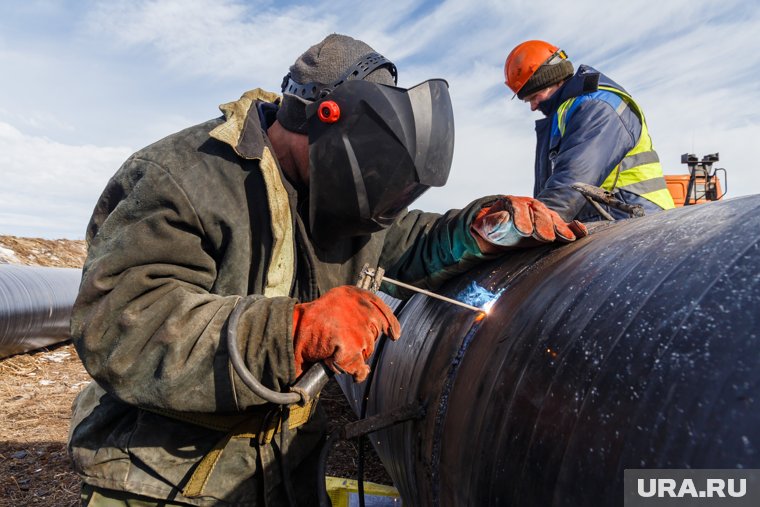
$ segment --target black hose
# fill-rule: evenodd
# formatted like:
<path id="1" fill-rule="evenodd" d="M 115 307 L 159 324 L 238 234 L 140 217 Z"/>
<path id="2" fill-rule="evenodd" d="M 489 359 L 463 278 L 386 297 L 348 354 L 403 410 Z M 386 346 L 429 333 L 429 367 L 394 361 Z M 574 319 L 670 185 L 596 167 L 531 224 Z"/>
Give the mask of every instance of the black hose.
<path id="1" fill-rule="evenodd" d="M 367 381 L 361 403 L 361 408 L 359 416 L 362 419 L 366 418 L 368 396 L 370 391 L 378 362 L 385 344 L 389 340 L 383 335 L 372 358 L 371 372 Z M 357 439 L 358 451 L 357 482 L 358 495 L 359 503 L 359 507 L 365 507 L 364 479 L 364 448 L 365 436 L 359 436 Z"/>
<path id="2" fill-rule="evenodd" d="M 327 492 L 326 483 L 326 466 L 328 457 L 331 450 L 334 445 L 340 438 L 339 431 L 336 430 L 329 433 L 321 449 L 320 454 L 317 472 L 318 481 L 318 489 L 319 507 L 332 507 L 332 503 Z"/>
<path id="3" fill-rule="evenodd" d="M 279 392 L 266 388 L 258 379 L 257 380 L 246 366 L 238 348 L 237 332 L 238 324 L 241 315 L 245 309 L 245 305 L 239 299 L 229 318 L 227 333 L 227 340 L 228 352 L 232 366 L 243 382 L 252 392 L 261 398 L 269 402 L 280 405 L 287 405 L 300 402 L 303 398 L 297 393 L 292 392 L 284 393 Z"/>
<path id="4" fill-rule="evenodd" d="M 367 403 L 371 389 L 377 366 L 388 338 L 386 336 L 382 336 L 372 358 L 371 372 L 363 392 L 360 411 L 359 415 L 360 419 L 365 419 L 367 411 Z M 365 436 L 361 436 L 357 438 L 358 450 L 357 484 L 359 503 L 359 507 L 365 507 L 364 479 L 364 448 Z M 402 300 L 394 310 L 394 314 L 398 314 L 404 307 L 407 300 Z"/>

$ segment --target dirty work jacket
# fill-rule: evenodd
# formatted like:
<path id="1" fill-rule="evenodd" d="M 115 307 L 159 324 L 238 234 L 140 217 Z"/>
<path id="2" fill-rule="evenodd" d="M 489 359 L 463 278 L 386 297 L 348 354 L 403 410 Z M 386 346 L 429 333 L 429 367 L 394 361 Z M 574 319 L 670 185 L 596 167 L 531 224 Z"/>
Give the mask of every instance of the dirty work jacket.
<path id="1" fill-rule="evenodd" d="M 384 266 L 389 276 L 430 289 L 466 269 L 482 257 L 468 231 L 471 219 L 489 199 L 479 200 L 463 210 L 440 215 L 415 211 L 402 214 L 389 229 L 365 237 L 346 239 L 323 251 L 311 243 L 302 211 L 308 204 L 282 175 L 258 115 L 257 104 L 276 101 L 278 96 L 257 89 L 222 107 L 225 117 L 197 125 L 172 135 L 132 155 L 114 175 L 98 201 L 87 231 L 88 255 L 71 322 L 72 337 L 82 361 L 94 380 L 75 400 L 69 444 L 75 468 L 87 484 L 196 505 L 261 505 L 265 493 L 260 464 L 264 455 L 250 438 L 232 438 L 222 451 L 199 496 L 189 497 L 182 493 L 199 462 L 226 434 L 157 413 L 167 410 L 203 414 L 232 414 L 266 412 L 272 408 L 250 392 L 232 371 L 225 343 L 228 317 L 236 304 L 245 306 L 238 325 L 239 347 L 249 369 L 268 387 L 283 392 L 296 381 L 291 330 L 294 303 L 313 300 L 332 287 L 354 283 L 363 264 Z M 264 446 L 268 455 L 285 453 L 300 505 L 315 504 L 317 446 L 324 433 L 324 418 L 318 413 L 281 443 L 279 438 Z M 275 506 L 285 502 L 278 469 L 266 482 L 266 493 Z"/>
<path id="2" fill-rule="evenodd" d="M 581 194 L 570 187 L 571 183 L 580 182 L 600 186 L 637 142 L 642 134 L 642 122 L 631 107 L 613 108 L 610 102 L 598 97 L 599 86 L 611 87 L 626 92 L 621 86 L 589 66 L 581 65 L 575 75 L 566 82 L 548 99 L 540 103 L 538 107 L 546 117 L 536 122 L 537 145 L 536 149 L 534 195 L 566 220 L 596 221 L 601 219 L 598 213 Z M 615 193 L 617 198 L 630 204 L 641 204 L 647 214 L 663 210 L 660 206 L 647 199 L 626 190 L 617 189 Z M 576 97 L 562 133 L 559 128 L 557 114 L 562 105 Z M 628 214 L 605 207 L 614 218 L 627 218 Z"/>

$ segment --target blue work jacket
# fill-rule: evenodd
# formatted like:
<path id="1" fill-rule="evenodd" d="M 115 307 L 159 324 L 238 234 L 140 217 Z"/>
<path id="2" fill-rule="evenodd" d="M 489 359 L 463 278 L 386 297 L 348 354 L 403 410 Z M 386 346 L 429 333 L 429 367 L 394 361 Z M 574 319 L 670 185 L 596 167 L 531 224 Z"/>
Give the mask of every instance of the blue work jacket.
<path id="1" fill-rule="evenodd" d="M 629 107 L 619 112 L 610 104 L 620 100 L 611 92 L 599 90 L 599 84 L 625 91 L 622 87 L 603 74 L 586 65 L 581 65 L 575 75 L 569 79 L 549 98 L 539 104 L 538 108 L 546 117 L 536 122 L 537 145 L 536 150 L 534 196 L 556 212 L 565 220 L 595 221 L 602 218 L 580 193 L 570 187 L 572 183 L 579 182 L 600 186 L 615 167 L 635 145 L 641 133 L 641 121 Z M 625 190 L 616 190 L 616 197 L 630 204 L 642 204 L 646 213 L 661 211 L 660 207 L 648 200 Z M 577 96 L 567 117 L 564 135 L 560 135 L 556 114 L 558 109 L 564 102 Z M 615 218 L 626 218 L 628 214 L 603 206 Z"/>

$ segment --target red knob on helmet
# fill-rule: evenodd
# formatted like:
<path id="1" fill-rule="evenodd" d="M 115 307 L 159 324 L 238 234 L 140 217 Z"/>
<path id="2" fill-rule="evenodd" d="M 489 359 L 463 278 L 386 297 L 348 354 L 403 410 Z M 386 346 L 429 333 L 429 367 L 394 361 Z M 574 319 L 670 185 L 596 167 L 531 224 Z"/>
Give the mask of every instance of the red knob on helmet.
<path id="1" fill-rule="evenodd" d="M 318 116 L 321 121 L 325 123 L 334 123 L 338 121 L 340 117 L 340 108 L 338 104 L 334 101 L 328 100 L 319 105 Z"/>

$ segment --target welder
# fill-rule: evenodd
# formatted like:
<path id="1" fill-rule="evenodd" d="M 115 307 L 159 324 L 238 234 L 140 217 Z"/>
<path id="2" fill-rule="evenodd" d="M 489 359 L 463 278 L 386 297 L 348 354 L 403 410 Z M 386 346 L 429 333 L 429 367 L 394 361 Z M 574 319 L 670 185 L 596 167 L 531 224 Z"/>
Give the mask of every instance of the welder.
<path id="1" fill-rule="evenodd" d="M 453 153 L 453 116 L 446 82 L 437 78 L 407 89 L 398 87 L 395 65 L 361 41 L 334 33 L 301 54 L 282 81 L 282 96 L 258 88 L 221 107 L 223 116 L 178 132 L 133 154 L 110 180 L 97 203 L 87 230 L 88 255 L 72 319 L 72 336 L 84 365 L 95 380 L 76 398 L 69 445 L 75 467 L 83 480 L 83 505 L 246 505 L 313 505 L 316 499 L 318 448 L 325 430 L 325 419 L 316 402 L 284 407 L 267 403 L 246 387 L 231 367 L 225 339 L 233 310 L 239 351 L 247 368 L 269 389 L 286 392 L 308 366 L 318 361 L 361 382 L 370 371 L 366 363 L 380 334 L 398 339 L 401 328 L 393 313 L 377 295 L 353 285 L 362 265 L 383 266 L 390 277 L 431 290 L 477 263 L 524 245 L 573 241 L 586 233 L 581 223 L 568 223 L 534 199 L 504 196 L 487 197 L 441 215 L 406 209 L 426 189 L 446 183 Z"/>

